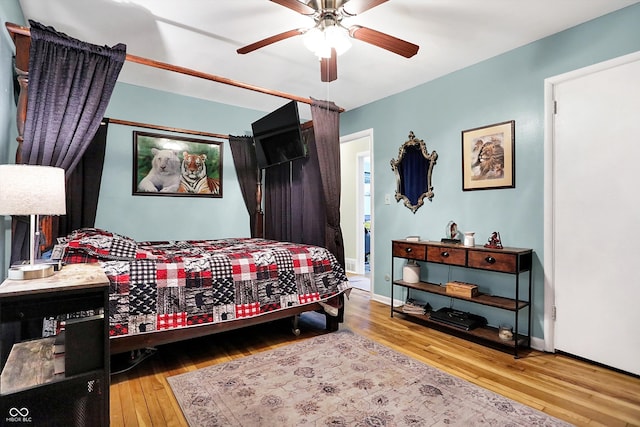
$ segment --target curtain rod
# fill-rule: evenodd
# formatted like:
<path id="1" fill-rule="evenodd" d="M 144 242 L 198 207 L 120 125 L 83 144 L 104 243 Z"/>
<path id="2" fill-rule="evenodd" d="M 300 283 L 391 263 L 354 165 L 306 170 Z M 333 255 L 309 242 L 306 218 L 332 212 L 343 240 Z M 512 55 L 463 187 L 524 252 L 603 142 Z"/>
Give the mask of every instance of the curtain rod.
<path id="1" fill-rule="evenodd" d="M 128 126 L 145 128 L 179 133 L 223 139 L 229 140 L 230 135 L 191 130 L 187 129 L 170 127 L 152 124 L 150 124 L 113 118 L 108 118 L 110 124 L 114 124 Z M 301 129 L 307 129 L 313 126 L 313 121 L 308 121 L 301 124 Z"/>
<path id="2" fill-rule="evenodd" d="M 142 57 L 130 54 L 126 54 L 126 60 L 128 61 L 156 68 L 200 78 L 207 80 L 229 85 L 266 94 L 296 101 L 311 105 L 313 100 L 306 98 L 284 92 L 268 89 L 219 76 L 202 72 L 188 68 L 174 65 Z M 4 24 L 14 40 L 17 34 L 30 37 L 30 28 L 7 22 Z M 341 108 L 342 113 L 345 110 Z"/>
<path id="3" fill-rule="evenodd" d="M 142 123 L 138 122 L 122 120 L 121 119 L 109 118 L 109 124 L 115 124 L 120 125 L 137 127 L 181 133 L 223 139 L 229 140 L 229 135 L 219 134 L 200 131 L 163 126 L 159 125 Z"/>

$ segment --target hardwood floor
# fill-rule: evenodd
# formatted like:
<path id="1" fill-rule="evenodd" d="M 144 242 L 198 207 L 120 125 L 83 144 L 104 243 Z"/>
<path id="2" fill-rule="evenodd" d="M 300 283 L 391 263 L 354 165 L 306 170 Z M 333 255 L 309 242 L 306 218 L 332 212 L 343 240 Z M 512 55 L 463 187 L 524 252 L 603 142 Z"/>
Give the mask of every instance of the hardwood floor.
<path id="1" fill-rule="evenodd" d="M 345 323 L 341 326 L 452 374 L 579 426 L 640 426 L 640 379 L 561 355 L 531 351 L 516 360 L 512 355 L 457 338 L 407 321 L 398 316 L 390 319 L 388 306 L 370 300 L 366 292 L 354 289 L 346 303 Z M 302 315 L 300 326 L 303 332 L 296 338 L 287 322 L 280 322 L 159 347 L 158 352 L 130 371 L 111 376 L 111 426 L 186 426 L 186 422 L 167 382 L 166 377 L 190 371 L 281 346 L 324 333 L 324 317 L 316 313 Z"/>

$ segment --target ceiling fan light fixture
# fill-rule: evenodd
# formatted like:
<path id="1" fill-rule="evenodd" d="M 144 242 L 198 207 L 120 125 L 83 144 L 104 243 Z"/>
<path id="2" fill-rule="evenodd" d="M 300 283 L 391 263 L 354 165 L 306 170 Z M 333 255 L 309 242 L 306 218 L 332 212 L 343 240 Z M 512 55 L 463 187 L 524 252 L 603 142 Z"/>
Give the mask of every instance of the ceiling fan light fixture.
<path id="1" fill-rule="evenodd" d="M 313 27 L 304 33 L 303 40 L 305 47 L 318 56 L 318 53 L 322 48 L 325 43 L 323 32 L 317 27 Z"/>
<path id="2" fill-rule="evenodd" d="M 324 32 L 327 43 L 330 47 L 336 50 L 337 55 L 341 55 L 351 48 L 351 44 L 350 37 L 349 33 L 347 29 L 341 26 L 337 25 L 333 25 L 325 28 Z"/>
<path id="3" fill-rule="evenodd" d="M 336 25 L 332 25 L 322 29 L 315 27 L 310 29 L 305 32 L 303 40 L 306 47 L 320 58 L 331 58 L 331 48 L 335 49 L 337 54 L 340 55 L 348 50 L 351 46 L 350 36 L 346 28 Z"/>

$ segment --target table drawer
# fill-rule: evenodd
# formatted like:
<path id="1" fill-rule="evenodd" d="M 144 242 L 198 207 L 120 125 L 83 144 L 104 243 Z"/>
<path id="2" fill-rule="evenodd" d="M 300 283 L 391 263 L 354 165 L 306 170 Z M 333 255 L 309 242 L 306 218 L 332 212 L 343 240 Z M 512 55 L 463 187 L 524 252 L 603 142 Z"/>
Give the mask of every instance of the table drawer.
<path id="1" fill-rule="evenodd" d="M 432 262 L 439 263 L 462 266 L 466 265 L 466 250 L 447 247 L 435 246 L 429 246 L 427 249 L 427 258 L 428 262 Z"/>
<path id="2" fill-rule="evenodd" d="M 407 242 L 393 242 L 392 247 L 392 253 L 394 257 L 401 257 L 410 259 L 423 260 L 423 262 L 426 258 L 426 246 L 422 244 L 419 244 Z"/>
<path id="3" fill-rule="evenodd" d="M 517 273 L 517 254 L 500 253 L 481 251 L 469 251 L 468 267 L 511 273 Z"/>

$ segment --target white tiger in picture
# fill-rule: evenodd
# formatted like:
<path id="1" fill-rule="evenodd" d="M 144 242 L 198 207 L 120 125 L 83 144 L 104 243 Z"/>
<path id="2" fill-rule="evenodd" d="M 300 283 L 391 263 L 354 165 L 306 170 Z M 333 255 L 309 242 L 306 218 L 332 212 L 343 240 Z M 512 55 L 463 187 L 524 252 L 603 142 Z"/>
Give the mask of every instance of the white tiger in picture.
<path id="1" fill-rule="evenodd" d="M 220 190 L 220 180 L 207 177 L 206 162 L 207 157 L 206 154 L 192 154 L 185 151 L 183 157 L 181 168 L 180 184 L 177 192 L 184 193 L 209 194 L 219 194 Z"/>
<path id="2" fill-rule="evenodd" d="M 153 154 L 152 167 L 148 174 L 142 179 L 138 185 L 138 190 L 144 192 L 174 192 L 178 191 L 180 180 L 180 160 L 175 152 L 171 150 L 163 149 L 151 148 L 151 153 Z"/>

